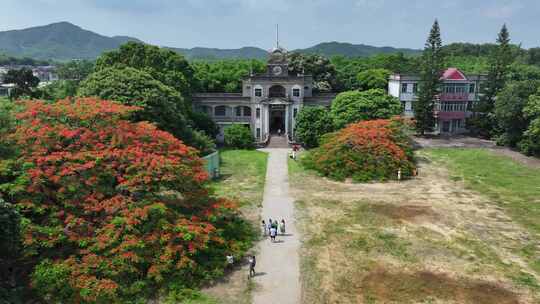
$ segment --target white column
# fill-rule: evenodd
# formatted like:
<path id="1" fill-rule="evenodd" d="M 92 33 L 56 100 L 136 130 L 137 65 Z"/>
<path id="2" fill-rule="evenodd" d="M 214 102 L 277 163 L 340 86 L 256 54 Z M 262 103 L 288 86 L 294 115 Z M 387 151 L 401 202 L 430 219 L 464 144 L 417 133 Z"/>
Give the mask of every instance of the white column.
<path id="1" fill-rule="evenodd" d="M 289 126 L 289 105 L 285 105 L 285 134 L 288 134 Z"/>
<path id="2" fill-rule="evenodd" d="M 263 126 L 264 134 L 269 133 L 269 105 L 265 105 L 264 104 L 262 113 L 263 121 Z"/>

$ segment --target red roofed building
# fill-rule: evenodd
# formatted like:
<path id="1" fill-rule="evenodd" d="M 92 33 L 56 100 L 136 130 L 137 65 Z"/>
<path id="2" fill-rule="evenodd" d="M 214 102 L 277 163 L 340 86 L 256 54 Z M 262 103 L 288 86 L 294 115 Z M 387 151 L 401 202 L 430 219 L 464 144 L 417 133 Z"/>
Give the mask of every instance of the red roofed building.
<path id="1" fill-rule="evenodd" d="M 457 134 L 466 132 L 465 121 L 471 114 L 470 110 L 474 103 L 479 102 L 479 89 L 481 84 L 485 79 L 485 75 L 467 75 L 456 68 L 449 68 L 443 72 L 441 78 L 442 82 L 441 91 L 437 98 L 435 109 L 436 122 L 435 133 L 440 134 Z M 405 116 L 414 117 L 413 105 L 418 89 L 420 77 L 415 75 L 405 75 L 395 74 L 390 76 L 388 90 L 389 94 L 398 98 L 402 103 Z"/>

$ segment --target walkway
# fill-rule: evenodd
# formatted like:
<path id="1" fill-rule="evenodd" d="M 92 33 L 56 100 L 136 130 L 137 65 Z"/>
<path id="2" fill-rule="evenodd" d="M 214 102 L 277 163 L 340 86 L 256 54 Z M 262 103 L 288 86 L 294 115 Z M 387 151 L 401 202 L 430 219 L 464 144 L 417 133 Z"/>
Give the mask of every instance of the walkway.
<path id="1" fill-rule="evenodd" d="M 260 244 L 260 252 L 257 257 L 257 263 L 256 268 L 257 274 L 254 279 L 258 286 L 254 294 L 254 304 L 260 304 L 277 303 L 281 304 L 300 303 L 301 289 L 299 271 L 299 257 L 300 239 L 294 223 L 294 200 L 289 195 L 287 160 L 289 149 L 261 149 L 269 153 L 262 211 L 262 218 L 267 222 L 269 218 L 280 221 L 284 219 L 286 223 L 286 236 L 278 235 L 276 243 L 271 243 L 269 239 L 264 239 Z"/>

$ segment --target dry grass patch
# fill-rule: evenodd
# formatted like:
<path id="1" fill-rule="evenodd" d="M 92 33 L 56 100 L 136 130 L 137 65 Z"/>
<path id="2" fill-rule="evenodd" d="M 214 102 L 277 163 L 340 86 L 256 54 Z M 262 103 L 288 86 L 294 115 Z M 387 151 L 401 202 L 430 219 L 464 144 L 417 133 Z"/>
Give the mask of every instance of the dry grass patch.
<path id="1" fill-rule="evenodd" d="M 403 182 L 361 184 L 339 183 L 322 178 L 311 172 L 304 171 L 295 161 L 289 161 L 291 192 L 297 201 L 299 225 L 304 237 L 302 252 L 303 303 L 535 303 L 540 303 L 540 288 L 537 284 L 539 276 L 520 252 L 525 246 L 532 255 L 535 249 L 528 247 L 533 236 L 502 209 L 487 198 L 467 189 L 462 179 L 450 175 L 446 169 L 425 159 L 420 165 L 420 178 Z"/>

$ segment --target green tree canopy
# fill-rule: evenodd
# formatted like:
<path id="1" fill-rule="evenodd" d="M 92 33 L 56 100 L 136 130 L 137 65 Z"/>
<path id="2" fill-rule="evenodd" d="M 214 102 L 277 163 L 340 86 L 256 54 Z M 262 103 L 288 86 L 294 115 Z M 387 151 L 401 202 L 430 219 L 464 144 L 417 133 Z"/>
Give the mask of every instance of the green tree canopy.
<path id="1" fill-rule="evenodd" d="M 531 120 L 527 129 L 523 134 L 523 138 L 519 144 L 520 150 L 526 154 L 531 155 L 540 156 L 540 89 L 535 95 L 531 95 L 527 104 L 523 111 L 527 119 Z"/>
<path id="2" fill-rule="evenodd" d="M 261 73 L 265 71 L 266 65 L 262 61 L 256 60 L 239 60 L 223 60 L 212 62 L 207 62 L 199 61 L 192 64 L 195 72 L 195 76 L 197 84 L 197 90 L 201 92 L 226 92 L 230 93 L 241 92 L 242 88 L 242 79 L 250 74 L 250 70 L 254 73 Z"/>
<path id="3" fill-rule="evenodd" d="M 70 80 L 79 82 L 85 79 L 89 74 L 93 72 L 95 63 L 93 61 L 85 60 L 74 60 L 64 63 L 59 63 L 56 67 L 56 72 L 60 80 Z"/>
<path id="4" fill-rule="evenodd" d="M 181 55 L 171 50 L 136 42 L 129 42 L 121 46 L 118 50 L 109 51 L 105 53 L 97 59 L 95 70 L 98 71 L 114 66 L 125 66 L 130 67 L 147 72 L 154 78 L 164 84 L 177 90 L 183 97 L 187 97 L 191 92 L 193 81 L 193 69 L 185 58 Z"/>
<path id="5" fill-rule="evenodd" d="M 485 137 L 491 137 L 496 134 L 497 124 L 494 111 L 495 105 L 495 98 L 504 87 L 510 71 L 510 66 L 514 60 L 512 49 L 510 42 L 510 36 L 506 25 L 503 25 L 499 33 L 496 41 L 497 45 L 492 51 L 488 59 L 489 67 L 487 79 L 482 86 L 482 93 L 479 104 L 474 109 L 475 115 L 468 122 L 469 127 L 473 132 Z"/>
<path id="6" fill-rule="evenodd" d="M 370 69 L 360 72 L 357 76 L 358 86 L 360 90 L 379 89 L 387 90 L 388 83 L 388 79 L 392 71 L 385 69 Z"/>
<path id="7" fill-rule="evenodd" d="M 336 77 L 336 84 L 333 90 L 340 91 L 344 91 L 360 89 L 357 78 L 358 74 L 366 70 L 373 69 L 385 69 L 395 73 L 407 73 L 414 74 L 418 72 L 418 57 L 406 56 L 402 53 L 397 53 L 395 54 L 378 54 L 373 56 L 367 57 L 349 58 L 341 56 L 335 56 L 330 60 L 337 70 Z"/>
<path id="8" fill-rule="evenodd" d="M 39 84 L 40 80 L 35 76 L 33 74 L 32 70 L 27 68 L 23 68 L 16 70 L 9 70 L 4 77 L 4 83 L 16 84 L 10 95 L 10 98 L 17 99 L 23 96 L 33 98 L 36 94 L 36 89 Z"/>
<path id="9" fill-rule="evenodd" d="M 434 109 L 435 111 L 435 97 L 440 91 L 440 78 L 443 67 L 444 56 L 441 49 L 442 43 L 439 24 L 437 20 L 435 20 L 425 45 L 421 60 L 421 77 L 417 99 L 413 104 L 413 108 L 415 113 L 416 125 L 416 132 L 423 135 L 427 132 L 433 131 L 435 124 Z"/>
<path id="10" fill-rule="evenodd" d="M 497 139 L 498 143 L 514 147 L 521 141 L 523 134 L 529 126 L 530 120 L 524 114 L 524 110 L 529 100 L 529 96 L 534 94 L 540 86 L 540 81 L 534 80 L 518 81 L 509 82 L 497 96 L 495 102 L 494 114 L 498 125 L 499 135 Z"/>
<path id="11" fill-rule="evenodd" d="M 298 141 L 302 143 L 306 148 L 311 148 L 319 146 L 319 141 L 322 135 L 326 134 L 333 131 L 333 122 L 331 117 L 327 108 L 319 106 L 315 107 L 304 106 L 297 114 L 294 133 Z"/>
<path id="12" fill-rule="evenodd" d="M 200 139 L 200 134 L 195 134 L 191 125 L 192 123 L 186 115 L 188 106 L 185 104 L 184 100 L 177 91 L 156 80 L 148 73 L 129 67 L 109 67 L 98 71 L 90 75 L 86 80 L 82 82 L 78 92 L 78 96 L 95 96 L 104 99 L 117 101 L 127 105 L 132 105 L 141 107 L 144 109 L 135 113 L 133 117 L 135 121 L 149 121 L 157 124 L 160 129 L 167 131 L 188 144 L 194 146 L 200 150 L 205 151 L 212 147 L 207 147 Z"/>
<path id="13" fill-rule="evenodd" d="M 372 89 L 367 91 L 350 91 L 341 93 L 336 97 L 332 103 L 330 111 L 334 126 L 337 130 L 349 124 L 364 120 L 381 119 L 389 118 L 393 116 L 401 113 L 401 102 L 396 98 L 387 94 L 383 89 Z"/>
<path id="14" fill-rule="evenodd" d="M 336 85 L 336 76 L 337 72 L 335 67 L 329 59 L 323 56 L 315 54 L 305 54 L 294 52 L 288 53 L 289 67 L 289 73 L 294 75 L 303 73 L 308 74 L 313 76 L 315 90 L 324 91 L 331 91 Z"/>

